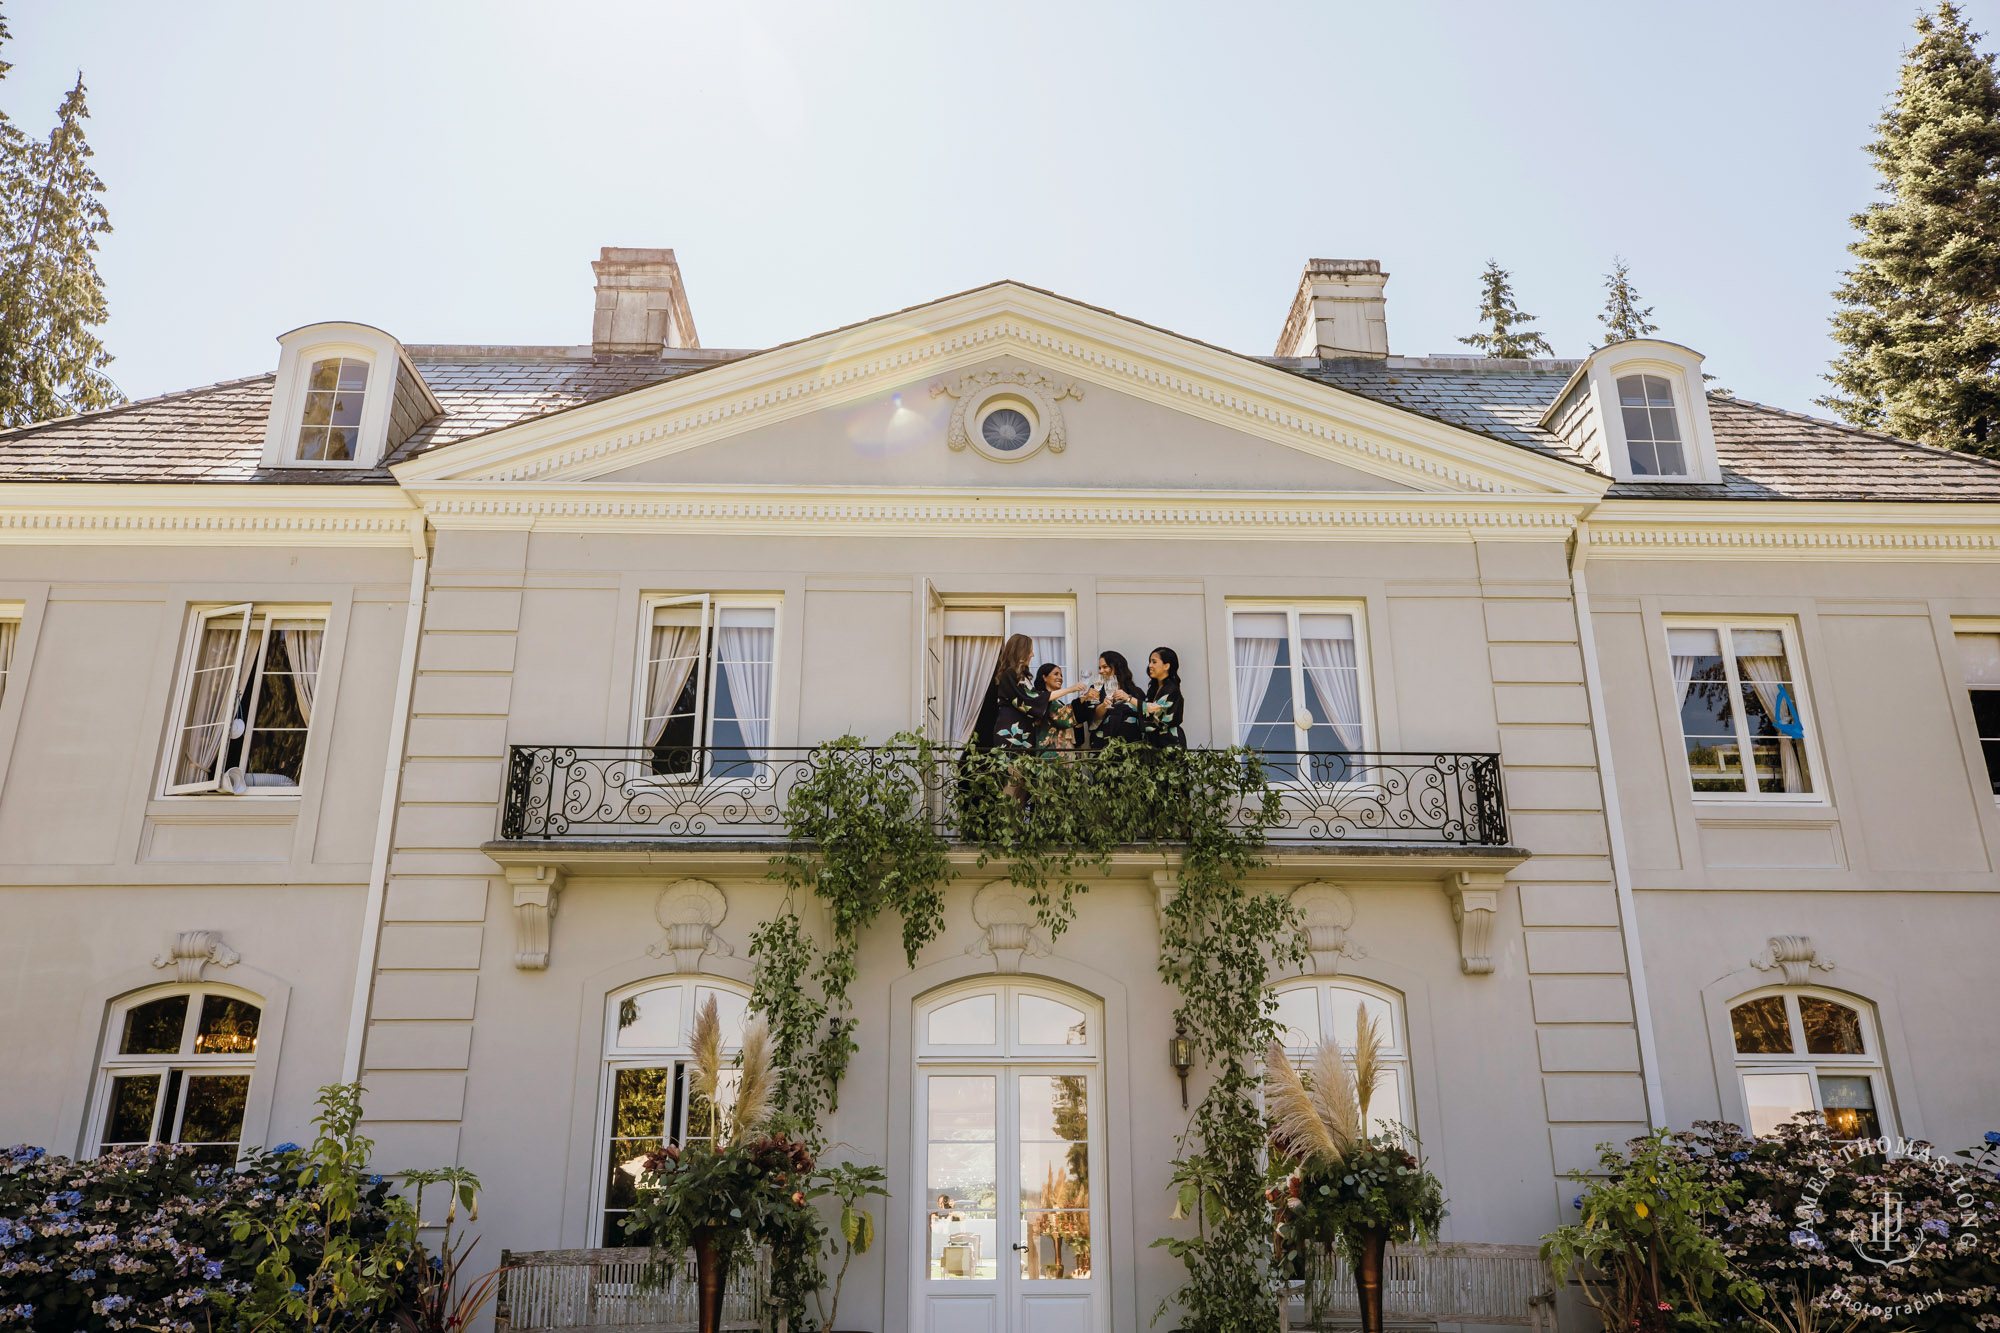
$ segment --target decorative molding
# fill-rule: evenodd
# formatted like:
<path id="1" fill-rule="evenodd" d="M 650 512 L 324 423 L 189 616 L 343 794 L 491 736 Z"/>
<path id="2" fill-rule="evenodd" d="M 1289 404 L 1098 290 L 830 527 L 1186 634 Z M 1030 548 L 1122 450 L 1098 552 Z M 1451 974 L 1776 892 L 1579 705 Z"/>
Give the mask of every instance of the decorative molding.
<path id="1" fill-rule="evenodd" d="M 1289 896 L 1300 917 L 1313 975 L 1330 977 L 1338 974 L 1339 960 L 1344 957 L 1357 960 L 1367 956 L 1368 949 L 1347 935 L 1355 920 L 1356 911 L 1352 898 L 1343 888 L 1326 881 L 1314 881 L 1301 886 Z"/>
<path id="2" fill-rule="evenodd" d="M 1018 369 L 968 371 L 953 379 L 932 384 L 930 391 L 933 398 L 948 395 L 955 400 L 947 431 L 946 443 L 954 452 L 972 448 L 997 462 L 1019 461 L 1035 454 L 1044 446 L 1058 454 L 1067 448 L 1066 428 L 1060 404 L 1063 399 L 1082 400 L 1083 389 L 1073 382 L 1060 381 L 1038 371 Z M 1010 395 L 1028 401 L 1037 416 L 1030 439 L 1019 451 L 1004 454 L 991 450 L 968 427 L 968 418 L 993 398 Z"/>
<path id="3" fill-rule="evenodd" d="M 1072 490 L 921 489 L 885 487 L 773 487 L 637 484 L 612 489 L 590 483 L 535 487 L 478 483 L 413 484 L 431 524 L 441 529 L 668 532 L 694 535 L 1019 537 L 1230 539 L 1421 541 L 1512 540 L 1567 541 L 1584 505 L 1551 497 L 1446 496 L 1385 493 L 1232 493 L 1211 491 L 1116 491 L 1093 495 Z"/>
<path id="4" fill-rule="evenodd" d="M 1803 555 L 1834 559 L 1882 561 L 1987 561 L 2000 559 L 2000 504 L 1962 503 L 1925 505 L 1873 502 L 1736 501 L 1673 502 L 1607 501 L 1588 516 L 1593 559 L 1796 559 Z"/>
<path id="5" fill-rule="evenodd" d="M 1003 283 L 756 354 L 596 404 L 508 427 L 398 463 L 393 469 L 407 484 L 447 479 L 524 480 L 591 477 L 964 366 L 1013 354 L 1136 397 L 1427 489 L 1601 495 L 1608 482 L 1573 465 L 1345 392 L 1270 365 L 1017 284 Z"/>
<path id="6" fill-rule="evenodd" d="M 1811 938 L 1803 935 L 1770 936 L 1765 949 L 1750 959 L 1750 967 L 1760 971 L 1781 970 L 1786 985 L 1796 986 L 1807 984 L 1811 970 L 1830 972 L 1836 967 L 1833 959 L 1820 956 Z"/>
<path id="7" fill-rule="evenodd" d="M 994 960 L 996 972 L 1003 974 L 1019 974 L 1023 956 L 1046 957 L 1050 952 L 1049 940 L 1037 929 L 1037 915 L 1033 905 L 1014 885 L 1003 879 L 984 884 L 974 895 L 970 911 L 982 934 L 965 952 L 969 955 L 990 955 Z"/>
<path id="8" fill-rule="evenodd" d="M 721 890 L 707 881 L 689 878 L 672 884 L 662 891 L 655 906 L 655 918 L 666 931 L 663 939 L 648 947 L 646 953 L 657 958 L 672 957 L 675 974 L 701 972 L 703 959 L 711 955 L 733 956 L 735 951 L 714 932 L 727 915 L 727 899 Z"/>
<path id="9" fill-rule="evenodd" d="M 1155 870 L 1151 875 L 1154 892 L 1154 900 L 1156 923 L 1164 934 L 1167 909 L 1178 893 L 1178 877 L 1173 871 Z"/>
<path id="10" fill-rule="evenodd" d="M 552 922 L 557 914 L 565 873 L 559 865 L 509 865 L 504 871 L 513 891 L 516 939 L 515 966 L 521 970 L 543 970 L 547 969 L 552 937 Z"/>
<path id="11" fill-rule="evenodd" d="M 1504 875 L 1491 872 L 1458 871 L 1444 880 L 1444 889 L 1450 901 L 1453 919 L 1458 925 L 1461 971 L 1467 975 L 1487 975 L 1493 972 L 1492 942 Z"/>
<path id="12" fill-rule="evenodd" d="M 134 485 L 56 482 L 0 484 L 0 544 L 408 546 L 411 521 L 417 518 L 415 498 L 395 486 L 329 485 Z"/>
<path id="13" fill-rule="evenodd" d="M 211 965 L 227 969 L 241 961 L 240 955 L 223 941 L 220 932 L 204 930 L 178 932 L 166 952 L 153 958 L 152 965 L 156 968 L 175 967 L 177 982 L 184 984 L 193 984 L 204 980 L 204 967 Z"/>

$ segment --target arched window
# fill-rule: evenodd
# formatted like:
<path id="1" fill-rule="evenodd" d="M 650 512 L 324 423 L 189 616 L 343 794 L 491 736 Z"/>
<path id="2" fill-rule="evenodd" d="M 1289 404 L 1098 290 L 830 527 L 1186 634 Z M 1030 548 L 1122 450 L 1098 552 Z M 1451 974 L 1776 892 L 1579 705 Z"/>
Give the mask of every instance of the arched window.
<path id="1" fill-rule="evenodd" d="M 1799 1113 L 1819 1112 L 1836 1138 L 1867 1138 L 1881 1135 L 1888 1101 L 1877 1029 L 1870 1008 L 1849 997 L 1796 989 L 1779 989 L 1745 996 L 1730 1005 L 1736 1068 L 1742 1087 L 1750 1134 L 1764 1136 Z"/>
<path id="2" fill-rule="evenodd" d="M 233 1163 L 240 1149 L 262 1013 L 260 998 L 234 988 L 205 985 L 143 991 L 114 1004 L 106 1030 L 97 1093 L 89 1121 L 89 1151 L 162 1142 L 191 1145 L 200 1160 Z"/>
<path id="3" fill-rule="evenodd" d="M 1683 444 L 1683 434 L 1677 419 L 1673 390 L 1668 378 L 1657 374 L 1632 374 L 1619 377 L 1616 383 L 1631 472 L 1637 477 L 1681 477 L 1687 473 Z"/>
<path id="4" fill-rule="evenodd" d="M 748 1013 L 748 996 L 740 987 L 708 977 L 646 981 L 613 994 L 607 1001 L 604 1077 L 600 1115 L 600 1244 L 613 1247 L 631 1244 L 620 1223 L 636 1202 L 637 1181 L 643 1158 L 666 1143 L 684 1144 L 710 1137 L 714 1110 L 694 1095 L 690 1078 L 691 1037 L 698 1012 L 712 996 L 717 1002 L 725 1051 L 737 1050 Z M 733 1085 L 734 1071 L 724 1070 L 724 1089 Z"/>
<path id="5" fill-rule="evenodd" d="M 1385 1072 L 1369 1103 L 1368 1132 L 1378 1133 L 1402 1127 L 1415 1134 L 1416 1128 L 1404 1010 L 1399 994 L 1349 977 L 1325 980 L 1307 979 L 1280 984 L 1276 989 L 1281 1039 L 1294 1062 L 1311 1056 L 1325 1038 L 1332 1037 L 1350 1056 L 1354 1050 L 1363 1013 L 1375 1023 L 1383 1042 L 1381 1057 Z"/>

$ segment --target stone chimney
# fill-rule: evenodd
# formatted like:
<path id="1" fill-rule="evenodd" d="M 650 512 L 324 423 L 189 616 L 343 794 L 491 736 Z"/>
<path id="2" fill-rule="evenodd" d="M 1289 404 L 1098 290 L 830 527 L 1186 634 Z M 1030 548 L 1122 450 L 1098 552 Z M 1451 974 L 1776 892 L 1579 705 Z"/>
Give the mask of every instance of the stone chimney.
<path id="1" fill-rule="evenodd" d="M 594 354 L 661 355 L 665 349 L 690 349 L 700 347 L 675 255 L 672 249 L 604 247 L 592 267 L 597 279 L 591 345 Z"/>
<path id="2" fill-rule="evenodd" d="M 1389 275 L 1382 272 L 1378 260 L 1308 259 L 1275 353 L 1279 357 L 1358 358 L 1384 359 L 1389 355 L 1384 288 Z"/>

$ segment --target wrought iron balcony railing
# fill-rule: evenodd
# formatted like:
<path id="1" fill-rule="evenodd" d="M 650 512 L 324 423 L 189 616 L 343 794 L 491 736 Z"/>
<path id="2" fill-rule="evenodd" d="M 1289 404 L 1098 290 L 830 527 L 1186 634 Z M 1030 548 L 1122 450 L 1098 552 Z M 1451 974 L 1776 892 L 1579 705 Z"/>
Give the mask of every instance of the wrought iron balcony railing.
<path id="1" fill-rule="evenodd" d="M 819 771 L 824 751 L 809 747 L 767 748 L 535 746 L 512 746 L 501 837 L 506 840 L 574 838 L 668 841 L 785 840 L 787 795 Z M 1470 753 L 1263 752 L 1266 784 L 1278 794 L 1280 815 L 1266 835 L 1276 843 L 1358 842 L 1505 846 L 1508 835 L 1498 755 Z M 968 793 L 965 752 L 939 749 L 921 773 L 909 748 L 876 747 L 843 752 L 840 763 L 903 767 L 912 779 L 912 800 L 923 799 L 943 836 L 978 842 L 979 821 L 994 803 L 989 783 L 982 804 Z M 1100 775 L 1102 789 L 1087 789 L 1090 798 L 1117 804 L 1119 771 L 1088 752 L 1037 762 L 1079 764 L 1084 783 Z M 1170 810 L 1134 823 L 1158 841 L 1173 841 Z M 1162 751 L 1159 762 L 1176 763 L 1174 751 Z"/>

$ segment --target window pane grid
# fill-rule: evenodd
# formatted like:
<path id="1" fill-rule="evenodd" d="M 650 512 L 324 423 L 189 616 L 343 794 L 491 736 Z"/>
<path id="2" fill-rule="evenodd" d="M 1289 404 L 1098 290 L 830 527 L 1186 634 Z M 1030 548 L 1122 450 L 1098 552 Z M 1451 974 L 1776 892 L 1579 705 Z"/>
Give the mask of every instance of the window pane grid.
<path id="1" fill-rule="evenodd" d="M 1695 793 L 1775 797 L 1809 796 L 1815 792 L 1805 713 L 1792 669 L 1792 651 L 1785 632 L 1779 628 L 1735 627 L 1672 627 L 1668 632 L 1670 665 L 1680 694 L 1679 711 L 1692 788 Z"/>
<path id="2" fill-rule="evenodd" d="M 309 372 L 295 457 L 301 461 L 351 461 L 355 456 L 369 368 L 367 361 L 339 356 L 315 362 Z"/>
<path id="3" fill-rule="evenodd" d="M 251 1001 L 221 993 L 197 990 L 176 993 L 128 1005 L 112 1027 L 118 1035 L 116 1051 L 107 1051 L 102 1063 L 103 1109 L 94 1127 L 98 1150 L 155 1143 L 179 1143 L 193 1148 L 197 1161 L 232 1163 L 240 1147 L 252 1070 L 244 1061 L 255 1054 L 261 1008 Z"/>
<path id="4" fill-rule="evenodd" d="M 1740 1000 L 1730 1007 L 1730 1018 L 1739 1077 L 1743 1089 L 1748 1131 L 1754 1136 L 1768 1135 L 1799 1113 L 1819 1115 L 1835 1138 L 1875 1137 L 1882 1133 L 1877 1081 L 1881 1073 L 1870 1022 L 1858 1006 L 1820 995 L 1787 991 Z"/>
<path id="5" fill-rule="evenodd" d="M 1295 607 L 1231 609 L 1232 678 L 1237 743 L 1251 749 L 1281 753 L 1299 751 L 1316 755 L 1343 756 L 1367 749 L 1363 682 L 1359 654 L 1359 618 L 1354 612 Z M 1314 761 L 1309 772 L 1302 773 L 1291 763 L 1281 760 L 1270 765 L 1271 776 L 1281 781 L 1354 779 L 1358 772 L 1341 760 Z"/>

